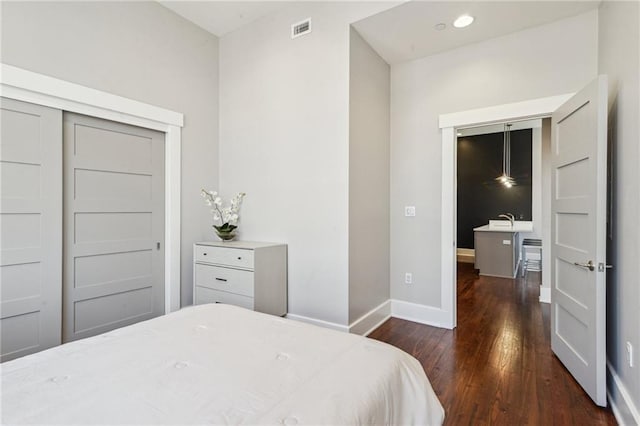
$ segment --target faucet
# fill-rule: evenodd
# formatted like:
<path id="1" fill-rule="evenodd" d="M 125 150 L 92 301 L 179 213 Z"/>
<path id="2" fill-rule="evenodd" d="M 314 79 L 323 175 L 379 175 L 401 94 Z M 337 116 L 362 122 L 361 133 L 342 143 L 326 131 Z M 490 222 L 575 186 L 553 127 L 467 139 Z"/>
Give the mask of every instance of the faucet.
<path id="1" fill-rule="evenodd" d="M 507 214 L 500 214 L 499 217 L 501 218 L 505 218 L 509 220 L 511 224 L 512 229 L 513 228 L 515 220 L 515 216 L 514 215 L 510 213 L 505 213 Z"/>

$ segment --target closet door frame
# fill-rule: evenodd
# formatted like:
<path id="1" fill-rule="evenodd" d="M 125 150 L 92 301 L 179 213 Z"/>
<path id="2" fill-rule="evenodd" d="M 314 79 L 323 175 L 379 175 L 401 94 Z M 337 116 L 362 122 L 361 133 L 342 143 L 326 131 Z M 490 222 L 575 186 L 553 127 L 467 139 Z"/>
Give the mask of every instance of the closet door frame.
<path id="1" fill-rule="evenodd" d="M 181 129 L 184 124 L 183 114 L 148 104 L 29 71 L 9 65 L 0 63 L 0 96 L 12 99 L 132 125 L 159 131 L 165 133 L 165 235 L 164 243 L 165 251 L 165 301 L 164 312 L 168 313 L 180 309 L 180 274 L 181 246 L 180 239 L 181 219 L 180 215 L 181 159 Z"/>

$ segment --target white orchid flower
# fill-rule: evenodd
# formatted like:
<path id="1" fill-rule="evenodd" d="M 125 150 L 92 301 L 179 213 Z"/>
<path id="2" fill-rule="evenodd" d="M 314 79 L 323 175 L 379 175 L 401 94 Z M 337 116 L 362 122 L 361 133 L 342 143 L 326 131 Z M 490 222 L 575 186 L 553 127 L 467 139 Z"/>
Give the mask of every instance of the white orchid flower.
<path id="1" fill-rule="evenodd" d="M 217 191 L 201 189 L 201 195 L 204 199 L 206 205 L 212 208 L 210 210 L 213 216 L 214 221 L 219 222 L 221 226 L 230 223 L 236 224 L 239 219 L 239 213 L 243 197 L 247 194 L 242 192 L 241 192 L 232 197 L 229 204 L 225 206 L 221 197 L 219 196 Z"/>

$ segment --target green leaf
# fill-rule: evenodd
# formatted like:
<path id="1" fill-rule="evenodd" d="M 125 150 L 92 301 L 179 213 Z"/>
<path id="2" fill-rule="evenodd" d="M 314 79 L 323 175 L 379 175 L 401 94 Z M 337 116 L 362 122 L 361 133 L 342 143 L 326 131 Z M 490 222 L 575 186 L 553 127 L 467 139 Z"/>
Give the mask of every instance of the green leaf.
<path id="1" fill-rule="evenodd" d="M 213 225 L 213 227 L 217 230 L 221 232 L 230 232 L 237 228 L 237 225 L 232 225 L 227 222 L 222 225 L 218 226 L 219 225 Z"/>

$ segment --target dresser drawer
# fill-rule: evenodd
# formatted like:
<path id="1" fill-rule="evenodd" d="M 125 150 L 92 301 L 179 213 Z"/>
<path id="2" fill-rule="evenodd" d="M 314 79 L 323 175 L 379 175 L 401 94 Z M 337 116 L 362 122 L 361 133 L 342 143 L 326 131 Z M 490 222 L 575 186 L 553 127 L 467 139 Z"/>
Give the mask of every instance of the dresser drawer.
<path id="1" fill-rule="evenodd" d="M 240 306 L 269 314 L 281 316 L 287 314 L 287 244 L 278 243 L 239 241 L 224 242 L 206 241 L 194 244 L 193 261 L 193 298 L 194 304 L 217 302 Z M 256 282 L 260 285 L 256 289 Z"/>
<path id="2" fill-rule="evenodd" d="M 214 290 L 204 287 L 196 286 L 195 304 L 216 303 L 224 303 L 242 307 L 253 310 L 254 308 L 254 299 L 250 297 L 229 293 L 222 291 Z"/>
<path id="3" fill-rule="evenodd" d="M 197 245 L 196 248 L 195 258 L 196 262 L 205 262 L 250 269 L 254 269 L 254 254 L 252 250 L 239 249 L 219 247 Z"/>
<path id="4" fill-rule="evenodd" d="M 250 271 L 200 264 L 196 264 L 195 271 L 195 280 L 196 286 L 206 287 L 212 289 L 220 290 L 250 297 L 254 297 L 254 273 Z"/>

